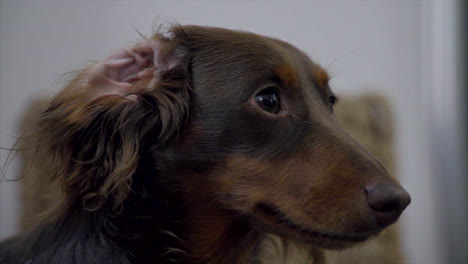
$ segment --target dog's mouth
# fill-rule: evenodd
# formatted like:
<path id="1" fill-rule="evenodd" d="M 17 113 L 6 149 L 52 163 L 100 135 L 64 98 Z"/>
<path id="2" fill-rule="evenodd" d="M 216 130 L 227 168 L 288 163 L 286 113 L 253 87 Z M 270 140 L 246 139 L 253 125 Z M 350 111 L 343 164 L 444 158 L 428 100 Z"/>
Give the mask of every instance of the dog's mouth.
<path id="1" fill-rule="evenodd" d="M 306 242 L 318 243 L 325 247 L 336 248 L 346 247 L 346 246 L 351 244 L 365 241 L 373 234 L 369 233 L 362 233 L 358 234 L 325 232 L 311 229 L 302 226 L 289 219 L 286 214 L 276 207 L 265 203 L 258 203 L 255 212 L 260 215 L 261 219 L 260 221 L 269 226 L 268 231 L 274 233 L 291 237 Z"/>

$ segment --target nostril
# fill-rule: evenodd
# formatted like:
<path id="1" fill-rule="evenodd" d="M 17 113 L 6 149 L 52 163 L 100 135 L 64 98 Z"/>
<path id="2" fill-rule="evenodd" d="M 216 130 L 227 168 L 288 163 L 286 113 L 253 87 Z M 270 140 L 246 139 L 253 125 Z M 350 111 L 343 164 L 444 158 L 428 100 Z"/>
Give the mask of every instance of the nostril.
<path id="1" fill-rule="evenodd" d="M 406 191 L 402 188 L 396 185 L 384 184 L 375 184 L 366 187 L 367 200 L 370 207 L 374 210 L 377 222 L 382 226 L 386 226 L 396 221 L 401 213 L 407 206 L 410 202 L 410 197 Z"/>

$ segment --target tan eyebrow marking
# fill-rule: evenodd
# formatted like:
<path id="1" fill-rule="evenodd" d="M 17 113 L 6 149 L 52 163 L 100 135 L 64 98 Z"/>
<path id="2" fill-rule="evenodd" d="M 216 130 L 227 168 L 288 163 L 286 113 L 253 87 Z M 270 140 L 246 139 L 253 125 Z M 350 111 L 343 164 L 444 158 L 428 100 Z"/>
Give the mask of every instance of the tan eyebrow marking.
<path id="1" fill-rule="evenodd" d="M 323 88 L 327 87 L 330 78 L 328 74 L 323 68 L 318 65 L 315 64 L 312 68 L 312 72 L 314 81 L 316 82 L 320 89 L 325 89 Z"/>
<path id="2" fill-rule="evenodd" d="M 285 63 L 280 65 L 273 69 L 274 74 L 277 76 L 282 84 L 289 87 L 296 87 L 298 82 L 298 78 L 296 72 L 291 65 Z"/>

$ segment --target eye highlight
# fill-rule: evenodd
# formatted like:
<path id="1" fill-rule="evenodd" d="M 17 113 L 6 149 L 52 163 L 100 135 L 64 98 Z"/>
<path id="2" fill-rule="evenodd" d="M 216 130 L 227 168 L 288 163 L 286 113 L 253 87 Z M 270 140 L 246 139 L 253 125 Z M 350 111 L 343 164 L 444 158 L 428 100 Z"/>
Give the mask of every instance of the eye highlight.
<path id="1" fill-rule="evenodd" d="M 269 87 L 261 91 L 255 96 L 255 100 L 257 104 L 261 108 L 265 111 L 273 114 L 277 114 L 281 112 L 281 107 L 280 96 L 278 90 L 274 87 Z"/>

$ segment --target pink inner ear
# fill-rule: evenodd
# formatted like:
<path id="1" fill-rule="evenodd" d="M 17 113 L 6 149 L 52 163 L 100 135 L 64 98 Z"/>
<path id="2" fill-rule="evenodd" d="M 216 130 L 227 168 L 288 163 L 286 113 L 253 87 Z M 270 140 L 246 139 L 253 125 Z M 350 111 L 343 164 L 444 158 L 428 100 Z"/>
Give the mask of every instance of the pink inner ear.
<path id="1" fill-rule="evenodd" d="M 117 51 L 107 58 L 88 69 L 88 82 L 91 89 L 91 97 L 95 99 L 102 96 L 109 95 L 119 95 L 131 99 L 137 98 L 132 93 L 136 92 L 134 84 L 143 79 L 149 80 L 147 87 L 149 89 L 155 87 L 162 73 L 175 67 L 181 62 L 184 55 L 182 51 L 172 46 L 169 50 L 164 50 L 163 45 L 167 44 L 165 41 L 157 39 L 141 43 L 133 47 L 124 48 Z"/>
<path id="2" fill-rule="evenodd" d="M 158 46 L 151 42 L 145 42 L 135 46 L 121 49 L 115 52 L 109 57 L 91 67 L 88 72 L 89 79 L 89 83 L 93 89 L 94 93 L 92 97 L 95 98 L 106 95 L 120 95 L 125 96 L 129 94 L 134 83 L 144 78 L 151 78 L 157 69 L 154 64 L 154 57 L 156 57 L 154 51 Z"/>

